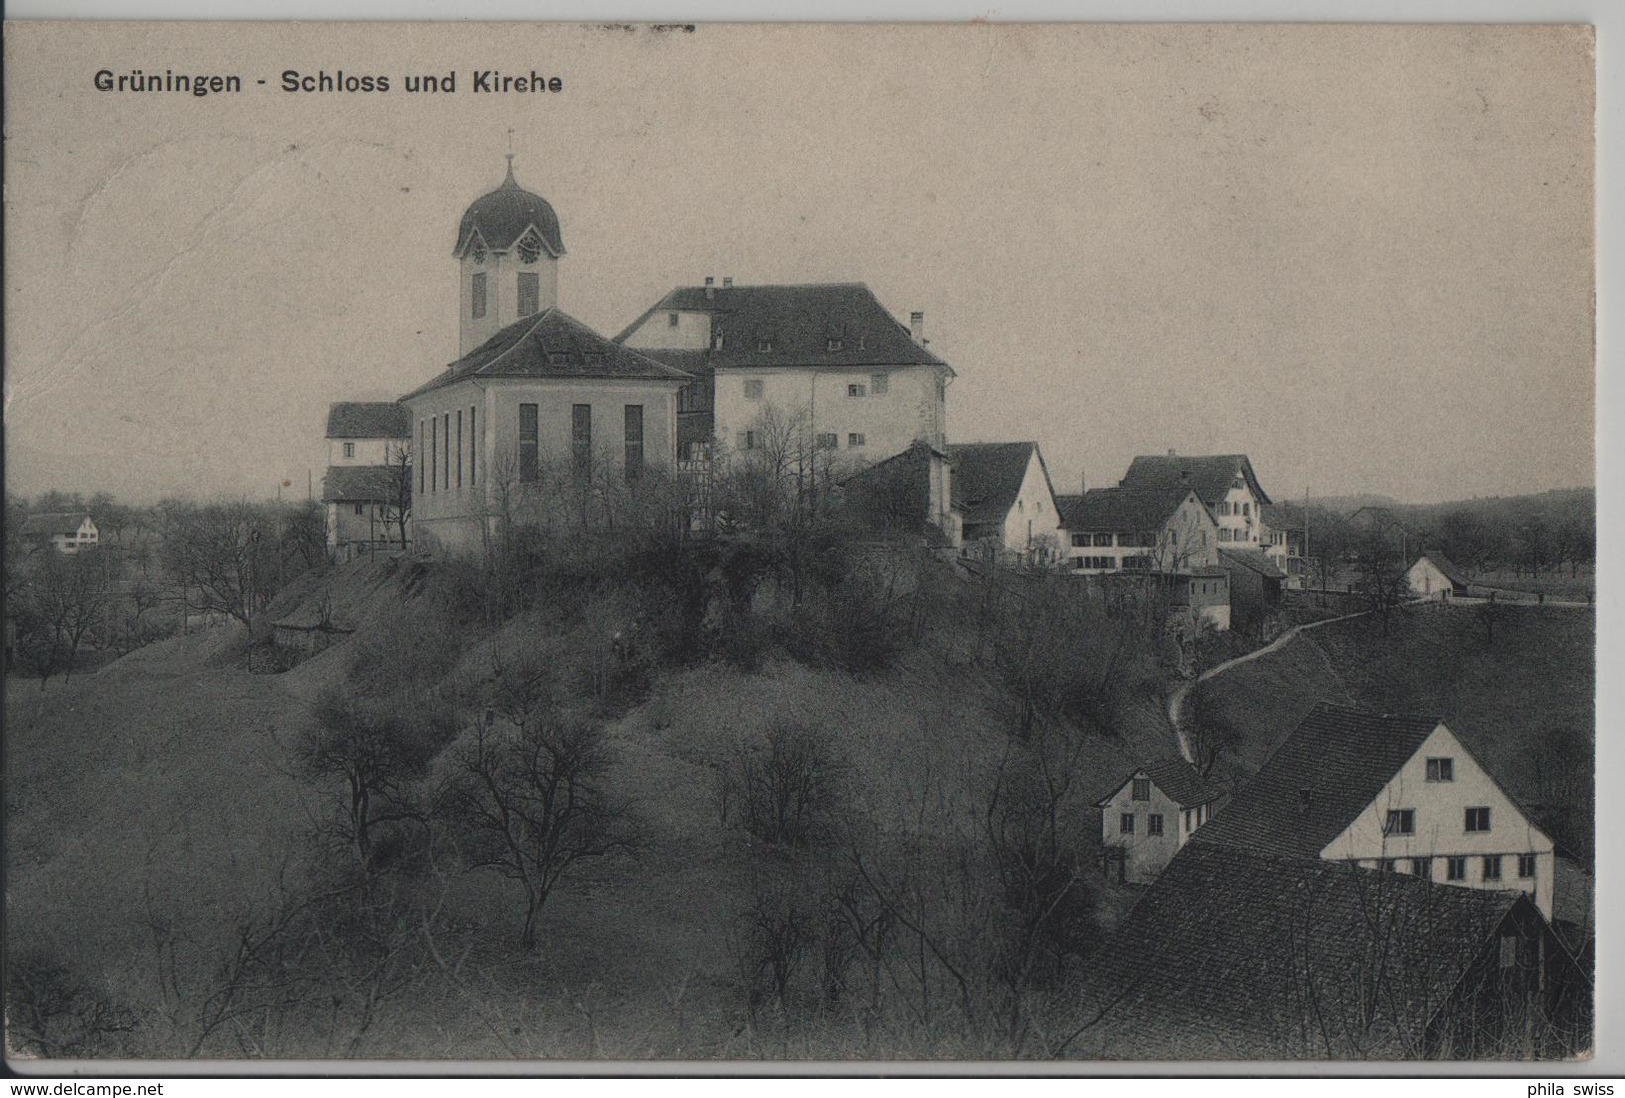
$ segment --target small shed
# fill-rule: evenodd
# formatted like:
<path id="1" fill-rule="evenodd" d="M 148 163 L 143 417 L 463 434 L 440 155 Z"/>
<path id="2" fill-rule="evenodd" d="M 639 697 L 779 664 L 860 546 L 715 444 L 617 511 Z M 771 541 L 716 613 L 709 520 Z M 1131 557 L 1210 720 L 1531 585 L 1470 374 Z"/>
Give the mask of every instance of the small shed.
<path id="1" fill-rule="evenodd" d="M 1468 580 L 1463 572 L 1442 554 L 1435 551 L 1424 551 L 1408 569 L 1405 577 L 1411 593 L 1418 598 L 1445 600 L 1467 594 Z"/>
<path id="2" fill-rule="evenodd" d="M 1253 549 L 1232 549 L 1220 548 L 1219 553 L 1220 563 L 1230 575 L 1231 627 L 1244 631 L 1252 630 L 1281 608 L 1286 575 L 1264 551 Z"/>

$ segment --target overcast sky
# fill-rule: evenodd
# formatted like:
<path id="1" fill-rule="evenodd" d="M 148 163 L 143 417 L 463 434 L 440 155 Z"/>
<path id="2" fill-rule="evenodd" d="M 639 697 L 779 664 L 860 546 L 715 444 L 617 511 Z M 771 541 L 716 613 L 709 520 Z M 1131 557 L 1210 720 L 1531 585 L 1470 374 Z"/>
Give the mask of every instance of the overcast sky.
<path id="1" fill-rule="evenodd" d="M 306 27 L 46 24 L 7 28 L 5 413 L 8 491 L 105 488 L 139 501 L 169 493 L 270 495 L 321 481 L 325 406 L 332 400 L 391 398 L 419 385 L 457 354 L 455 228 L 466 204 L 500 182 L 511 126 L 520 181 L 552 202 L 563 223 L 560 306 L 610 336 L 674 286 L 730 274 L 738 283 L 863 280 L 899 318 L 923 308 L 932 347 L 956 368 L 948 419 L 953 441 L 1038 439 L 1060 492 L 1114 483 L 1137 452 L 1247 452 L 1273 497 L 1374 491 L 1418 502 L 1593 484 L 1592 57 L 1587 34 L 1560 28 L 701 27 L 696 33 L 463 25 Z M 121 95 L 93 90 L 102 68 L 242 74 L 241 96 Z M 276 89 L 283 69 L 389 75 L 389 94 L 289 94 Z M 474 69 L 561 76 L 559 95 L 473 95 Z M 458 72 L 455 96 L 406 95 L 403 74 Z"/>

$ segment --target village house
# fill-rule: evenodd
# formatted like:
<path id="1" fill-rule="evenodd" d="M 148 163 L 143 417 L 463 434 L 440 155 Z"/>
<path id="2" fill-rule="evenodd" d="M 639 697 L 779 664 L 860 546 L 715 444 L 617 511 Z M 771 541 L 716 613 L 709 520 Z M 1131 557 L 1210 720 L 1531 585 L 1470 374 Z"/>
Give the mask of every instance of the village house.
<path id="1" fill-rule="evenodd" d="M 99 530 L 89 514 L 84 512 L 54 512 L 30 515 L 23 523 L 22 539 L 38 548 L 50 547 L 65 555 L 72 555 L 99 544 Z"/>
<path id="2" fill-rule="evenodd" d="M 942 450 L 946 444 L 946 389 L 955 372 L 926 346 L 922 313 L 913 313 L 908 328 L 894 319 L 864 283 L 736 286 L 726 277 L 720 287 L 708 276 L 704 285 L 675 288 L 617 336 L 616 343 L 693 376 L 679 397 L 680 457 L 686 462 L 784 444 L 781 436 L 792 433 L 834 460 L 853 468 L 897 455 L 917 440 Z"/>
<path id="3" fill-rule="evenodd" d="M 1465 574 L 1444 555 L 1435 551 L 1424 551 L 1406 571 L 1405 580 L 1412 595 L 1424 599 L 1448 600 L 1453 597 L 1466 596 L 1469 582 Z"/>
<path id="4" fill-rule="evenodd" d="M 1217 566 L 1218 525 L 1193 488 L 1154 489 L 1107 488 L 1060 498 L 1067 570 L 1083 574 L 1113 573 L 1122 571 L 1176 573 Z"/>
<path id="5" fill-rule="evenodd" d="M 459 263 L 460 359 L 401 400 L 409 410 L 414 473 L 412 531 L 420 547 L 474 548 L 506 512 L 528 513 L 559 505 L 567 494 L 593 495 L 600 504 L 613 486 L 635 485 L 649 470 L 671 469 L 677 457 L 678 394 L 694 377 L 607 339 L 557 308 L 557 262 L 564 253 L 560 223 L 549 203 L 516 183 L 511 158 L 503 185 L 473 202 L 460 220 L 453 256 Z"/>
<path id="6" fill-rule="evenodd" d="M 1393 716 L 1322 703 L 1314 708 L 1195 840 L 1260 854 L 1321 859 L 1473 889 L 1526 893 L 1547 921 L 1553 917 L 1555 846 L 1444 723 L 1431 717 Z"/>
<path id="7" fill-rule="evenodd" d="M 337 402 L 330 406 L 327 422 L 328 467 L 323 479 L 322 501 L 325 507 L 328 552 L 342 560 L 366 549 L 400 545 L 402 512 L 410 509 L 409 411 L 397 402 Z"/>
<path id="8" fill-rule="evenodd" d="M 1171 451 L 1166 455 L 1136 456 L 1118 487 L 1129 489 L 1191 489 L 1211 511 L 1217 527 L 1218 547 L 1259 548 L 1270 544 L 1263 520 L 1262 508 L 1272 502 L 1259 483 L 1247 455 L 1183 456 Z"/>
<path id="9" fill-rule="evenodd" d="M 952 503 L 962 522 L 963 553 L 983 555 L 1000 562 L 1045 568 L 1057 562 L 1060 555 L 1060 513 L 1047 468 L 1037 442 L 957 444 L 946 448 L 952 465 L 951 483 Z"/>
<path id="10" fill-rule="evenodd" d="M 1263 509 L 1264 530 L 1267 542 L 1262 548 L 1286 577 L 1285 588 L 1293 590 L 1312 586 L 1311 565 L 1306 553 L 1307 531 L 1302 513 L 1294 514 L 1281 504 L 1266 504 Z"/>
<path id="11" fill-rule="evenodd" d="M 1523 893 L 1456 888 L 1405 873 L 1379 873 L 1348 863 L 1203 841 L 1232 809 L 1225 809 L 1187 843 L 1092 956 L 1077 985 L 1079 1016 L 1091 1021 L 1067 1052 L 1082 1057 L 1177 1059 L 1368 1059 L 1570 1057 L 1583 1053 L 1591 1017 L 1591 983 L 1529 897 Z"/>
<path id="12" fill-rule="evenodd" d="M 1102 869 L 1121 883 L 1145 884 L 1155 878 L 1197 829 L 1209 820 L 1222 793 L 1207 782 L 1192 765 L 1176 757 L 1149 762 L 1123 778 L 1108 795 L 1094 804 L 1101 811 Z"/>

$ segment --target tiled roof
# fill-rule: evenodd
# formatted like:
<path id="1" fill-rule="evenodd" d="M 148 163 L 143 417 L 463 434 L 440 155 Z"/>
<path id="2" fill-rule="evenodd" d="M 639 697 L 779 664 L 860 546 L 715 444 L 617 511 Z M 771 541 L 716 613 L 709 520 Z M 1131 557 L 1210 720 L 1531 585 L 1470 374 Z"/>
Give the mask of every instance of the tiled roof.
<path id="1" fill-rule="evenodd" d="M 1191 488 L 1147 489 L 1108 488 L 1091 490 L 1080 496 L 1068 496 L 1065 503 L 1060 504 L 1063 528 L 1074 531 L 1109 532 L 1143 532 L 1160 530 L 1192 493 Z"/>
<path id="2" fill-rule="evenodd" d="M 564 255 L 560 224 L 555 212 L 547 201 L 517 185 L 510 162 L 507 177 L 501 186 L 475 200 L 465 212 L 460 222 L 453 254 L 461 255 L 476 228 L 488 249 L 505 250 L 514 245 L 528 227 L 534 225 L 552 256 Z"/>
<path id="3" fill-rule="evenodd" d="M 1218 551 L 1222 563 L 1232 563 L 1246 568 L 1268 579 L 1284 580 L 1286 576 L 1264 551 L 1253 549 L 1237 549 L 1220 547 Z"/>
<path id="4" fill-rule="evenodd" d="M 1455 585 L 1465 587 L 1471 582 L 1462 570 L 1455 566 L 1452 561 L 1439 552 L 1430 550 L 1419 554 L 1418 561 L 1425 558 L 1429 561 Z"/>
<path id="5" fill-rule="evenodd" d="M 1273 753 L 1254 778 L 1236 792 L 1225 809 L 1193 836 L 1191 841 L 1230 846 L 1278 855 L 1315 857 L 1356 819 L 1441 722 L 1432 717 L 1392 716 L 1322 703 L 1316 706 Z"/>
<path id="6" fill-rule="evenodd" d="M 396 402 L 338 402 L 330 405 L 326 435 L 330 439 L 407 439 L 410 435 L 410 413 L 406 407 Z"/>
<path id="7" fill-rule="evenodd" d="M 753 368 L 832 366 L 930 365 L 947 367 L 940 358 L 913 339 L 908 327 L 896 320 L 863 283 L 710 287 L 681 287 L 673 290 L 615 338 L 624 341 L 650 317 L 660 312 L 701 311 L 712 314 L 713 333 L 722 335 L 722 347 L 703 352 L 707 364 L 721 368 Z M 766 341 L 772 350 L 760 349 Z"/>
<path id="8" fill-rule="evenodd" d="M 322 502 L 350 502 L 389 501 L 394 493 L 393 478 L 399 471 L 387 466 L 330 466 L 323 479 Z"/>
<path id="9" fill-rule="evenodd" d="M 1088 964 L 1081 996 L 1086 1011 L 1102 1010 L 1103 1024 L 1093 1036 L 1111 1056 L 1169 1058 L 1316 1058 L 1420 1056 L 1424 1030 L 1509 915 L 1538 923 L 1538 914 L 1522 894 L 1453 887 L 1398 873 L 1386 873 L 1310 858 L 1285 858 L 1197 843 L 1194 839 L 1171 861 Z"/>
<path id="10" fill-rule="evenodd" d="M 1037 449 L 1035 442 L 961 444 L 949 446 L 947 451 L 952 462 L 951 491 L 953 505 L 964 507 L 966 525 L 1003 522 L 1015 505 L 1030 462 Z"/>
<path id="11" fill-rule="evenodd" d="M 24 536 L 36 536 L 69 535 L 76 533 L 89 515 L 85 512 L 50 512 L 30 515 L 24 522 L 22 532 Z"/>
<path id="12" fill-rule="evenodd" d="M 610 341 L 555 307 L 509 325 L 407 397 L 415 396 L 468 378 L 522 378 L 649 379 L 677 382 L 692 381 L 691 375 Z"/>
<path id="13" fill-rule="evenodd" d="M 1183 809 L 1210 803 L 1222 797 L 1222 791 L 1206 781 L 1192 765 L 1180 758 L 1171 757 L 1156 760 L 1145 764 L 1115 784 L 1108 795 L 1096 803 L 1096 807 L 1102 807 L 1135 776 L 1142 772 L 1148 776 L 1154 785 Z"/>
<path id="14" fill-rule="evenodd" d="M 1120 483 L 1122 488 L 1165 488 L 1188 487 L 1195 490 L 1204 503 L 1211 505 L 1222 499 L 1232 486 L 1238 474 L 1242 476 L 1260 502 L 1267 504 L 1272 502 L 1259 484 L 1246 454 L 1201 456 L 1169 455 L 1136 456 L 1133 460 L 1127 473 Z"/>

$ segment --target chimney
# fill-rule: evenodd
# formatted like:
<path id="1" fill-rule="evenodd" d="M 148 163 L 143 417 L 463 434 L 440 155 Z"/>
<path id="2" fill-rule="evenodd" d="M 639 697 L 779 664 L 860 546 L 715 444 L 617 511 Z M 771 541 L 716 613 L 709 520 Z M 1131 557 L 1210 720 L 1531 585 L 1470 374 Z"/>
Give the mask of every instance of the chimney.
<path id="1" fill-rule="evenodd" d="M 723 288 L 732 288 L 734 280 L 732 276 L 723 276 L 722 283 Z"/>
<path id="2" fill-rule="evenodd" d="M 924 344 L 924 311 L 912 311 L 910 315 L 910 328 L 913 341 Z"/>
<path id="3" fill-rule="evenodd" d="M 713 276 L 705 276 L 704 280 L 705 296 L 707 300 L 714 299 L 715 293 L 715 281 Z"/>

